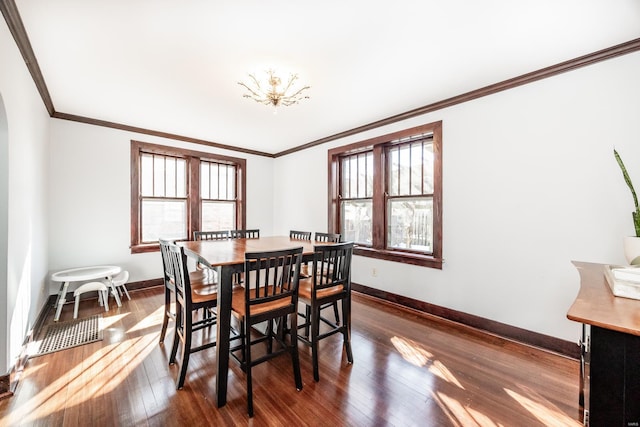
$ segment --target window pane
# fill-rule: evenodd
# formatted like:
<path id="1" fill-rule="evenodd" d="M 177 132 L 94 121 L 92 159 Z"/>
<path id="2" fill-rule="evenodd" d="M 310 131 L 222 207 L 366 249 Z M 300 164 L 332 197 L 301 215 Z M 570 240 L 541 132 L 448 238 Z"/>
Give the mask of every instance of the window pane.
<path id="1" fill-rule="evenodd" d="M 200 190 L 200 194 L 201 198 L 206 199 L 210 198 L 209 176 L 210 170 L 208 162 L 201 162 L 200 173 L 200 178 L 201 183 Z"/>
<path id="2" fill-rule="evenodd" d="M 373 197 L 373 152 L 369 152 L 368 154 L 367 152 L 367 159 L 366 163 L 367 167 L 367 191 L 365 195 L 365 197 L 369 197 L 369 198 Z"/>
<path id="3" fill-rule="evenodd" d="M 210 199 L 219 199 L 219 170 L 217 164 L 210 164 Z"/>
<path id="4" fill-rule="evenodd" d="M 351 241 L 366 245 L 372 245 L 372 208 L 373 204 L 371 200 L 362 200 L 358 201 L 346 201 L 342 202 L 342 228 L 341 232 L 345 241 Z"/>
<path id="5" fill-rule="evenodd" d="M 349 182 L 350 172 L 349 167 L 350 163 L 348 157 L 341 159 L 341 178 L 342 180 L 340 188 L 341 188 L 341 194 L 343 198 L 350 198 L 351 196 Z"/>
<path id="6" fill-rule="evenodd" d="M 366 197 L 367 192 L 367 166 L 366 162 L 367 156 L 366 154 L 358 155 L 358 198 L 362 198 Z"/>
<path id="7" fill-rule="evenodd" d="M 176 189 L 177 191 L 176 182 L 176 159 L 174 158 L 167 157 L 165 165 L 166 167 L 165 175 L 166 177 L 166 186 L 165 197 L 176 197 Z"/>
<path id="8" fill-rule="evenodd" d="M 187 225 L 186 207 L 187 205 L 185 200 L 143 200 L 141 208 L 141 235 L 142 243 L 152 243 L 157 242 L 158 238 L 175 239 L 187 239 Z"/>
<path id="9" fill-rule="evenodd" d="M 140 194 L 143 196 L 153 196 L 153 156 L 149 154 L 141 154 L 140 173 Z"/>
<path id="10" fill-rule="evenodd" d="M 400 146 L 399 159 L 399 171 L 400 175 L 399 180 L 399 195 L 410 195 L 410 150 L 408 145 Z"/>
<path id="11" fill-rule="evenodd" d="M 389 166 L 388 189 L 389 195 L 394 196 L 399 194 L 398 182 L 399 170 L 399 151 L 397 147 L 393 147 L 389 149 Z"/>
<path id="12" fill-rule="evenodd" d="M 433 194 L 434 190 L 434 162 L 433 143 L 425 143 L 423 149 L 423 154 L 424 158 L 423 162 L 424 168 L 424 194 Z"/>
<path id="13" fill-rule="evenodd" d="M 235 178 L 236 178 L 236 166 L 227 166 L 227 190 L 228 188 L 226 200 L 236 200 Z"/>
<path id="14" fill-rule="evenodd" d="M 176 196 L 182 198 L 187 197 L 187 186 L 186 163 L 186 159 L 177 158 L 176 161 Z"/>
<path id="15" fill-rule="evenodd" d="M 204 201 L 202 204 L 202 218 L 201 222 L 203 230 L 227 230 L 236 228 L 235 207 L 235 202 L 214 202 Z"/>
<path id="16" fill-rule="evenodd" d="M 227 191 L 227 181 L 226 166 L 224 165 L 218 165 L 219 185 L 218 194 L 217 198 L 220 199 L 226 199 Z"/>
<path id="17" fill-rule="evenodd" d="M 422 189 L 423 178 L 422 177 L 423 153 L 422 142 L 411 144 L 411 166 L 410 170 L 411 176 L 410 175 L 411 182 L 410 195 L 419 195 L 423 194 Z"/>
<path id="18" fill-rule="evenodd" d="M 154 166 L 154 175 L 153 180 L 154 178 L 153 189 L 154 187 L 153 195 L 157 197 L 161 197 L 165 196 L 165 156 L 154 156 L 153 160 Z"/>
<path id="19" fill-rule="evenodd" d="M 350 197 L 356 198 L 358 195 L 357 187 L 358 181 L 358 172 L 357 157 L 350 157 L 349 162 L 349 168 L 350 174 L 349 178 L 350 186 Z"/>
<path id="20" fill-rule="evenodd" d="M 390 199 L 388 205 L 389 212 L 388 227 L 388 248 L 408 249 L 430 253 L 433 253 L 433 200 L 430 198 L 414 198 L 410 199 Z"/>

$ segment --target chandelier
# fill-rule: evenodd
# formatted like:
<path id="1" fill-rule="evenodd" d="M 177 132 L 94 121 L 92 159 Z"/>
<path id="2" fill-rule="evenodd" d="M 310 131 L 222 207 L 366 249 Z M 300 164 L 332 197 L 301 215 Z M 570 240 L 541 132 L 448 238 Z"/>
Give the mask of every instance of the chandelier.
<path id="1" fill-rule="evenodd" d="M 252 99 L 262 104 L 276 108 L 279 106 L 288 106 L 299 103 L 301 100 L 310 98 L 302 92 L 310 88 L 310 86 L 304 86 L 297 89 L 296 81 L 298 78 L 297 74 L 291 73 L 284 84 L 281 77 L 280 78 L 272 68 L 265 72 L 265 76 L 260 80 L 253 74 L 249 74 L 250 79 L 248 83 L 238 82 L 238 84 L 244 87 L 247 91 L 242 97 Z"/>

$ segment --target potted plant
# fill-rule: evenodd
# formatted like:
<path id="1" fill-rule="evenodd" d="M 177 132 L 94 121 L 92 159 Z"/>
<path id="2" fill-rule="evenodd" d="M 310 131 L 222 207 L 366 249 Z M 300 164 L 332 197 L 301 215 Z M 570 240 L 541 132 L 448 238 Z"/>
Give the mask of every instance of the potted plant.
<path id="1" fill-rule="evenodd" d="M 625 181 L 631 192 L 634 201 L 635 209 L 632 213 L 633 222 L 635 230 L 635 236 L 626 236 L 624 242 L 624 248 L 625 256 L 628 262 L 633 265 L 640 264 L 640 207 L 638 203 L 638 199 L 631 180 L 624 164 L 618 152 L 614 149 L 614 156 L 622 172 Z"/>

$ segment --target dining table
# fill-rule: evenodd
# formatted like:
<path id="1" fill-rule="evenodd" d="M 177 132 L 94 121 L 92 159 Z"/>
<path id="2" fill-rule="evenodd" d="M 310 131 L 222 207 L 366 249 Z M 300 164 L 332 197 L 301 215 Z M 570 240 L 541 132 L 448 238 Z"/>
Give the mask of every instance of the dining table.
<path id="1" fill-rule="evenodd" d="M 233 280 L 234 275 L 244 270 L 245 252 L 263 252 L 302 247 L 303 251 L 303 262 L 313 261 L 314 245 L 324 245 L 332 243 L 293 239 L 288 236 L 268 236 L 259 238 L 218 240 L 183 241 L 176 243 L 183 247 L 186 255 L 206 267 L 217 271 L 218 283 L 217 302 L 216 359 L 215 363 L 216 381 L 216 403 L 218 407 L 225 406 L 227 397 L 227 387 L 231 325 L 231 307 Z"/>

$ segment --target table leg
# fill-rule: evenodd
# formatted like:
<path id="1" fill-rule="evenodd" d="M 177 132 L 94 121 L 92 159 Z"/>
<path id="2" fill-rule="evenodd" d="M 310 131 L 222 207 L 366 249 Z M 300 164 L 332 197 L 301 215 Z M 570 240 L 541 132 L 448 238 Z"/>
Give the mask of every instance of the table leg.
<path id="1" fill-rule="evenodd" d="M 229 348 L 231 306 L 233 268 L 230 266 L 217 267 L 219 281 L 218 288 L 217 317 L 216 354 L 216 389 L 217 407 L 221 407 L 226 404 L 227 392 L 227 385 L 229 358 Z"/>
<path id="2" fill-rule="evenodd" d="M 56 302 L 56 312 L 54 317 L 54 321 L 58 321 L 59 320 L 62 308 L 66 301 L 66 294 L 69 286 L 69 282 L 63 282 L 61 285 Z"/>

